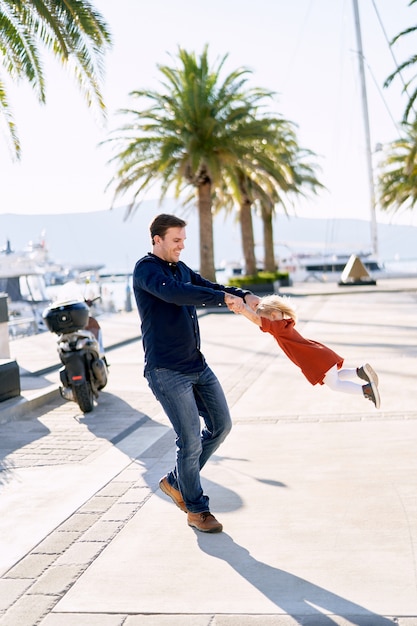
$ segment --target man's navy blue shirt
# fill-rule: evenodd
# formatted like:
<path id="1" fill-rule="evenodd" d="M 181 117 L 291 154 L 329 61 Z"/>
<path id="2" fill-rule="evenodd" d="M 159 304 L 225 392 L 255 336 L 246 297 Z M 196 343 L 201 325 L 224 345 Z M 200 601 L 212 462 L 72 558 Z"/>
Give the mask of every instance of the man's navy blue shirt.
<path id="1" fill-rule="evenodd" d="M 150 252 L 136 263 L 133 275 L 133 289 L 141 321 L 142 340 L 145 354 L 145 373 L 156 368 L 165 368 L 190 373 L 202 371 L 205 366 L 205 359 L 200 350 L 200 334 L 196 306 L 226 306 L 224 302 L 224 291 L 242 297 L 249 292 L 233 287 L 228 287 L 210 282 L 192 270 L 184 262 L 172 263 L 163 260 Z"/>

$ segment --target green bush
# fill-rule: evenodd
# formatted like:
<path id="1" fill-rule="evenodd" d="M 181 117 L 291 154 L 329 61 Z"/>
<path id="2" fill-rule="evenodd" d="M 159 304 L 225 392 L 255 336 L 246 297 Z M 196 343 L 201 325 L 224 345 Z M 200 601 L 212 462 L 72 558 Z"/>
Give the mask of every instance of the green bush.
<path id="1" fill-rule="evenodd" d="M 243 276 L 235 277 L 228 279 L 228 285 L 230 286 L 242 288 L 244 289 L 247 285 L 252 285 L 269 284 L 278 281 L 289 282 L 289 272 L 271 272 L 261 271 L 256 275 L 247 275 Z"/>

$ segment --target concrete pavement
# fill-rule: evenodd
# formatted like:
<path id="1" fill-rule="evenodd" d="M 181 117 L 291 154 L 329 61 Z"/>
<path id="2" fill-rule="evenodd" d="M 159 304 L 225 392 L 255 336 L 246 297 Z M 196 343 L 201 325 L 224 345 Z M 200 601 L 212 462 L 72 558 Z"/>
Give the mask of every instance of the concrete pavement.
<path id="1" fill-rule="evenodd" d="M 0 404 L 0 626 L 253 626 L 349 626 L 417 626 L 417 482 L 416 325 L 417 281 L 379 281 L 378 287 L 341 288 L 316 284 L 284 289 L 294 295 L 301 333 L 331 346 L 353 367 L 369 360 L 380 377 L 381 408 L 378 412 L 368 400 L 309 385 L 297 368 L 280 352 L 273 339 L 243 318 L 228 313 L 206 314 L 200 320 L 204 355 L 224 386 L 234 422 L 232 433 L 203 471 L 203 481 L 214 513 L 225 527 L 220 535 L 205 535 L 187 527 L 185 515 L 158 489 L 158 479 L 171 467 L 175 454 L 173 433 L 142 377 L 143 359 L 135 313 L 102 322 L 106 346 L 122 341 L 122 346 L 109 352 L 110 379 L 93 413 L 83 416 L 74 403 L 64 403 L 56 392 L 56 372 L 42 376 L 30 375 L 41 369 L 39 352 L 55 351 L 53 335 L 42 335 L 33 349 L 39 359 L 35 368 L 28 347 L 12 346 L 28 374 L 27 382 L 41 378 L 44 392 L 32 389 L 23 390 L 20 413 L 12 413 L 10 401 Z"/>

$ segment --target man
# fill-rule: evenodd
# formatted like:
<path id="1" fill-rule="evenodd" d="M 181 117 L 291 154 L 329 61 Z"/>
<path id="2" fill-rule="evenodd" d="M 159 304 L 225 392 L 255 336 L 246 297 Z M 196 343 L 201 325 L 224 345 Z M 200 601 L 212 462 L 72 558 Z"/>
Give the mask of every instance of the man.
<path id="1" fill-rule="evenodd" d="M 154 219 L 150 226 L 152 251 L 138 261 L 133 273 L 133 289 L 140 317 L 145 358 L 144 374 L 152 391 L 166 413 L 176 433 L 177 454 L 175 468 L 160 480 L 159 486 L 187 515 L 188 524 L 200 531 L 209 533 L 222 532 L 222 526 L 210 512 L 208 496 L 203 493 L 200 478 L 200 470 L 231 430 L 231 419 L 224 393 L 217 378 L 208 366 L 200 349 L 200 334 L 195 305 L 218 306 L 227 306 L 232 310 L 244 301 L 250 306 L 259 300 L 257 296 L 237 288 L 223 286 L 206 280 L 179 260 L 186 240 L 185 221 L 173 215 L 161 214 Z M 200 417 L 204 423 L 202 431 Z"/>

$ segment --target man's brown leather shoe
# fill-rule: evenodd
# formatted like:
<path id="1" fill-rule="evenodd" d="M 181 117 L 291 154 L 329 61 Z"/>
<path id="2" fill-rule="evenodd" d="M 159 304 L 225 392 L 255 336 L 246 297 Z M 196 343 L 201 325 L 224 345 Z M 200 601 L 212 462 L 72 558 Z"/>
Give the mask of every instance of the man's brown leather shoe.
<path id="1" fill-rule="evenodd" d="M 160 489 L 173 500 L 173 501 L 183 512 L 187 512 L 187 509 L 182 497 L 180 491 L 171 486 L 166 475 L 160 480 L 159 485 Z"/>
<path id="2" fill-rule="evenodd" d="M 221 532 L 223 529 L 222 524 L 217 521 L 216 518 L 208 511 L 200 513 L 193 513 L 189 512 L 187 517 L 188 525 L 202 532 L 210 533 L 214 533 Z"/>

